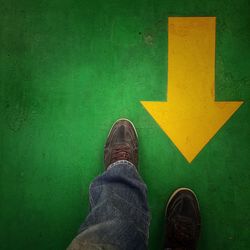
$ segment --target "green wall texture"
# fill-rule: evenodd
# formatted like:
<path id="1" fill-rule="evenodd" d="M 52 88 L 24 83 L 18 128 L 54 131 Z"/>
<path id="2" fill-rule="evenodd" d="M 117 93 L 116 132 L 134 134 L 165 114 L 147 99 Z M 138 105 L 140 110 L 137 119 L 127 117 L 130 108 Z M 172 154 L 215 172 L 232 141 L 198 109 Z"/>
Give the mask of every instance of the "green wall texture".
<path id="1" fill-rule="evenodd" d="M 62 1 L 0 0 L 0 118 L 0 249 L 54 249 L 65 249 L 74 236 L 80 224 L 88 212 L 88 188 L 92 179 L 103 171 L 103 145 L 109 129 L 113 122 L 120 117 L 127 117 L 133 121 L 138 130 L 140 143 L 140 172 L 148 186 L 148 195 L 152 216 L 149 245 L 149 249 L 161 249 L 162 241 L 163 219 L 166 201 L 174 189 L 183 186 L 194 189 L 200 201 L 202 220 L 202 231 L 199 249 L 230 249 L 238 250 L 249 249 L 250 241 L 250 191 L 249 187 L 250 133 L 249 127 L 250 67 L 250 2 L 246 0 L 211 1 L 191 0 L 172 1 L 168 0 L 99 1 L 61 0 Z M 169 139 L 140 104 L 140 100 L 166 100 L 167 66 L 167 16 L 217 16 L 216 45 L 216 101 L 244 100 L 244 104 L 206 146 L 192 163 L 188 163 Z"/>

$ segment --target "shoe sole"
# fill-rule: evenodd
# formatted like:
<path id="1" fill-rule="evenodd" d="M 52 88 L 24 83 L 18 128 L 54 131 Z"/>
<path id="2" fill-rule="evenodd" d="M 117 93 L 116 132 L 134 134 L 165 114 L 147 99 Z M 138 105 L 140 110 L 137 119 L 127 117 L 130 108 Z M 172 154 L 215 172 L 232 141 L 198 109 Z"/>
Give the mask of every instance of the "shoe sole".
<path id="1" fill-rule="evenodd" d="M 199 211 L 200 211 L 200 208 L 198 200 L 196 195 L 191 189 L 187 188 L 178 188 L 178 189 L 173 192 L 173 193 L 170 197 L 167 204 L 165 212 L 165 216 L 167 214 L 167 210 L 170 203 L 176 194 L 181 191 L 190 191 L 194 196 L 197 202 Z"/>
<path id="2" fill-rule="evenodd" d="M 124 118 L 121 118 L 119 119 L 113 123 L 113 124 L 108 134 L 107 139 L 109 137 L 111 132 L 113 128 L 116 123 L 122 120 L 124 120 L 130 123 L 132 126 L 135 132 L 137 140 L 138 140 L 138 136 L 137 131 L 133 123 L 131 123 L 133 122 L 128 119 Z"/>

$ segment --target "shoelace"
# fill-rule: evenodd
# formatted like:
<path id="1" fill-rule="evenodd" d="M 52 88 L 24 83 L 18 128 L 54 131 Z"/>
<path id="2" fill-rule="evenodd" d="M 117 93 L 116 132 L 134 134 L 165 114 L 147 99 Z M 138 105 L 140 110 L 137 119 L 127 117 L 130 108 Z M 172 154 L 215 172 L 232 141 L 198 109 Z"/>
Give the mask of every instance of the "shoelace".
<path id="1" fill-rule="evenodd" d="M 112 160 L 110 161 L 114 162 L 118 160 L 124 159 L 125 160 L 129 160 L 130 158 L 130 147 L 126 145 L 117 145 L 117 146 L 113 148 L 112 152 L 111 156 L 112 154 Z"/>
<path id="2" fill-rule="evenodd" d="M 185 246 L 187 246 L 191 244 L 195 237 L 195 231 L 196 229 L 194 224 L 191 219 L 183 216 L 179 216 L 172 221 L 174 229 L 173 231 L 174 233 L 173 237 L 182 245 Z"/>

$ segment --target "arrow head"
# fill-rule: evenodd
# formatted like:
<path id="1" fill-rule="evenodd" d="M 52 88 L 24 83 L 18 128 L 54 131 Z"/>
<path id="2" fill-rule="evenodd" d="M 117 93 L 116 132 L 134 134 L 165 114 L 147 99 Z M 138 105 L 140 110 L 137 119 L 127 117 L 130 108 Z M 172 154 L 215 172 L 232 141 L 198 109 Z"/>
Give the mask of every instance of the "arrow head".
<path id="1" fill-rule="evenodd" d="M 234 113 L 240 106 L 243 102 L 239 101 L 235 102 L 206 102 L 202 103 L 190 102 L 189 104 L 185 103 L 165 102 L 155 102 L 141 101 L 141 103 L 148 112 L 151 115 L 161 128 L 169 137 L 190 164 L 198 154 L 209 141 Z"/>

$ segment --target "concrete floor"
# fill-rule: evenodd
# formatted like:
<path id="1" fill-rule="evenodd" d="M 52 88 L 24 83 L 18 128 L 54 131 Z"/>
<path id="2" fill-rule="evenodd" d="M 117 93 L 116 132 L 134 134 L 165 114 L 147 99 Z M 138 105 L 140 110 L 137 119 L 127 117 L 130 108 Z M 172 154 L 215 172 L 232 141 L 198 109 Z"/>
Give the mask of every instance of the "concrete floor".
<path id="1" fill-rule="evenodd" d="M 1 1 L 0 18 L 0 66 L 0 112 L 1 116 L 0 133 L 0 248 L 4 250 L 9 249 L 65 249 L 74 236 L 78 227 L 88 212 L 88 187 L 92 179 L 103 170 L 103 144 L 110 127 L 115 120 L 121 117 L 127 117 L 133 121 L 138 130 L 140 143 L 140 172 L 148 186 L 148 196 L 152 214 L 149 245 L 152 250 L 161 249 L 164 212 L 166 201 L 174 189 L 183 186 L 191 188 L 196 192 L 200 202 L 202 217 L 202 231 L 199 249 L 229 249 L 240 250 L 249 249 L 250 219 L 249 183 L 250 137 L 249 123 L 250 73 L 250 29 L 250 6 L 248 0 L 210 1 L 195 0 L 191 1 L 148 0 L 118 1 L 88 1 L 73 0 L 49 1 Z M 166 100 L 167 64 L 167 16 L 217 16 L 216 43 L 216 100 L 226 101 L 245 100 L 242 106 L 190 164 L 186 160 L 171 141 L 148 114 L 141 104 L 141 100 Z"/>

